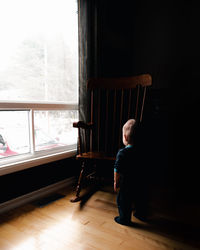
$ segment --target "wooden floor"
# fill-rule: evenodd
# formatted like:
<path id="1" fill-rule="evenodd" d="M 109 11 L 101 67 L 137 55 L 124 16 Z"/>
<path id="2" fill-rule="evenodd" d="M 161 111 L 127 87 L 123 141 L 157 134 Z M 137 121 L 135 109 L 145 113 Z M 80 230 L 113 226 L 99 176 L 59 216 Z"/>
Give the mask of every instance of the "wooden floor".
<path id="1" fill-rule="evenodd" d="M 98 249 L 103 250 L 116 249 L 129 250 L 141 250 L 183 249 L 185 250 L 200 249 L 195 242 L 188 239 L 187 234 L 181 236 L 178 229 L 167 230 L 164 225 L 144 223 L 133 217 L 132 220 L 135 223 L 133 227 L 122 226 L 114 222 L 113 218 L 117 215 L 116 199 L 116 195 L 105 190 L 98 191 L 91 196 L 81 207 L 81 203 L 71 203 L 69 198 L 72 198 L 72 192 L 68 190 L 61 190 L 60 193 L 65 194 L 64 198 L 55 201 L 43 207 L 39 207 L 34 204 L 29 204 L 4 214 L 0 217 L 0 250 L 52 250 L 73 249 L 77 250 L 81 249 L 90 250 Z"/>

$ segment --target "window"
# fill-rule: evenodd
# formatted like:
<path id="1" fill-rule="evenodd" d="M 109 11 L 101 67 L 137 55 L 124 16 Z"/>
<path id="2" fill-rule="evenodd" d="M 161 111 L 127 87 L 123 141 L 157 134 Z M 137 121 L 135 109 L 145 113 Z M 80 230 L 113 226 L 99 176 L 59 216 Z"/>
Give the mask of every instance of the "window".
<path id="1" fill-rule="evenodd" d="M 1 34 L 0 45 L 0 159 L 0 172 L 4 166 L 10 166 L 15 163 L 23 162 L 28 159 L 32 161 L 39 158 L 46 159 L 50 158 L 54 155 L 61 158 L 65 157 L 76 150 L 77 136 L 77 131 L 72 126 L 73 121 L 78 120 L 78 25 L 77 2 L 76 0 L 7 0 L 2 0 L 0 4 L 0 30 Z"/>

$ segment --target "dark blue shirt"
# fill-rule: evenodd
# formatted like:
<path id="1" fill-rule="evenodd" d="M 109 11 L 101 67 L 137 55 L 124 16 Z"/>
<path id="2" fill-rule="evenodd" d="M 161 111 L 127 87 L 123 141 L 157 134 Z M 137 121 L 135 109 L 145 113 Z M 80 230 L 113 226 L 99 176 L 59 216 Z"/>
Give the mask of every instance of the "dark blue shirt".
<path id="1" fill-rule="evenodd" d="M 116 159 L 114 166 L 114 171 L 121 174 L 128 174 L 131 170 L 134 158 L 135 151 L 133 146 L 131 145 L 129 145 L 124 148 L 120 149 L 117 154 Z"/>
<path id="2" fill-rule="evenodd" d="M 117 154 L 116 159 L 114 166 L 114 171 L 120 174 L 120 187 L 122 187 L 122 185 L 129 186 L 133 184 L 133 182 L 136 183 L 133 180 L 133 176 L 135 180 L 136 168 L 136 166 L 135 165 L 137 161 L 136 160 L 136 151 L 134 146 L 130 145 L 129 145 L 124 148 L 120 149 Z"/>

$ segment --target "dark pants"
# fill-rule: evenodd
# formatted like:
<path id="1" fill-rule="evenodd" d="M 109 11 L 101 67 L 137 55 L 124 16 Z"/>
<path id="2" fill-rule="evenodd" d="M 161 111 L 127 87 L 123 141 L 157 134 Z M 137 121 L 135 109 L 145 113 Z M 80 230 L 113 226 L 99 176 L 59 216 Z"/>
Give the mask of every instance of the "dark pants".
<path id="1" fill-rule="evenodd" d="M 147 204 L 148 200 L 147 191 L 145 187 L 145 185 L 141 186 L 137 182 L 135 186 L 127 185 L 122 185 L 117 196 L 117 203 L 120 219 L 122 221 L 126 222 L 130 222 L 133 208 L 133 204 L 134 205 L 134 209 L 137 214 L 142 216 L 146 216 L 148 213 Z"/>
<path id="2" fill-rule="evenodd" d="M 120 219 L 120 221 L 125 222 L 129 222 L 131 221 L 132 207 L 132 196 L 129 191 L 123 188 L 120 188 L 120 189 L 117 196 L 117 203 Z"/>

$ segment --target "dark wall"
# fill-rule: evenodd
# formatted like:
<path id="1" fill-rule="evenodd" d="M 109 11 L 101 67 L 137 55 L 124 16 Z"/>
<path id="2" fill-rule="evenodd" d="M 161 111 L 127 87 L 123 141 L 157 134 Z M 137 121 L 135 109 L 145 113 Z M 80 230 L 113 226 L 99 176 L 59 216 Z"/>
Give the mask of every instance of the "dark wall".
<path id="1" fill-rule="evenodd" d="M 199 15 L 199 6 L 192 1 L 188 2 L 166 1 L 127 1 L 121 2 L 120 1 L 96 1 L 98 19 L 97 30 L 97 53 L 98 59 L 94 60 L 96 63 L 96 75 L 105 77 L 136 75 L 142 73 L 151 73 L 153 80 L 153 85 L 149 90 L 145 109 L 144 126 L 141 138 L 148 155 L 148 166 L 151 168 L 150 175 L 152 182 L 166 186 L 175 192 L 176 197 L 184 199 L 192 199 L 196 202 L 199 189 L 198 174 L 198 148 L 197 144 L 199 137 L 199 92 L 200 76 L 199 72 L 200 60 L 200 54 L 198 30 L 200 18 Z"/>
<path id="2" fill-rule="evenodd" d="M 66 179 L 70 177 L 75 176 L 78 174 L 79 167 L 75 158 L 69 158 L 67 159 L 61 160 L 47 164 L 35 167 L 20 171 L 5 175 L 0 176 L 0 203 L 4 202 L 37 190 L 44 187 Z"/>
<path id="3" fill-rule="evenodd" d="M 198 73 L 199 59 L 200 53 L 199 46 L 198 27 L 200 19 L 198 13 L 200 8 L 191 1 L 187 3 L 176 4 L 171 1 L 163 1 L 159 3 L 154 1 L 126 1 L 123 3 L 116 1 L 104 1 L 98 1 L 99 15 L 98 22 L 98 41 L 99 51 L 98 56 L 99 63 L 98 68 L 99 74 L 104 76 L 129 75 L 147 72 L 151 73 L 153 77 L 153 88 L 178 87 L 184 88 L 191 84 L 191 80 L 199 79 Z"/>

